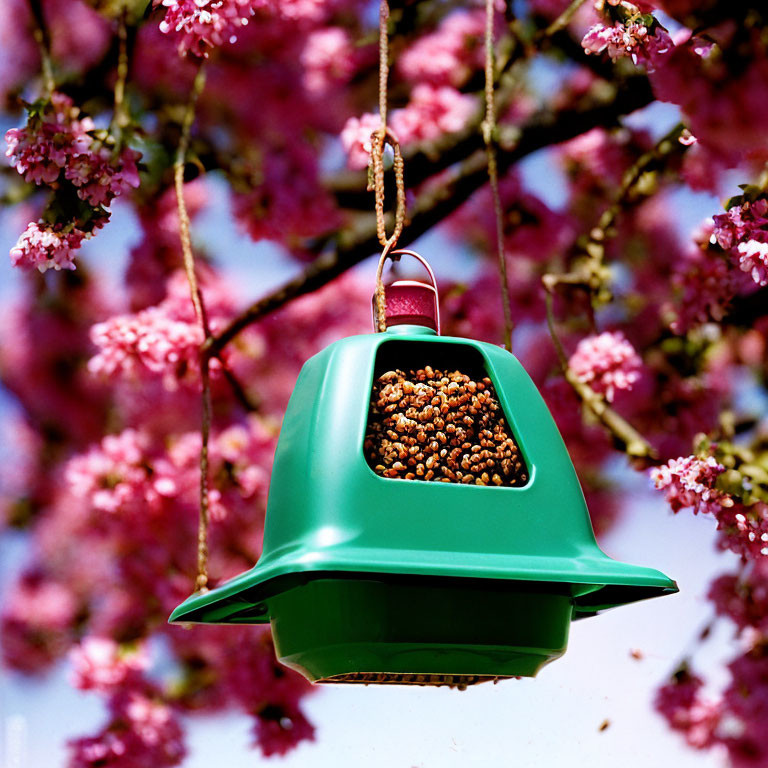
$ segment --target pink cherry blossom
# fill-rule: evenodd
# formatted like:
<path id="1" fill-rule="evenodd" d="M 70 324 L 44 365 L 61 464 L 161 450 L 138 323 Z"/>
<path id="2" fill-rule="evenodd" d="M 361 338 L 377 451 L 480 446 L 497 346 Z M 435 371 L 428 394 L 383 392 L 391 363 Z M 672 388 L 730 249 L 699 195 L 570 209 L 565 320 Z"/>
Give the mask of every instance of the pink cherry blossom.
<path id="1" fill-rule="evenodd" d="M 142 154 L 127 147 L 117 155 L 105 145 L 95 149 L 93 144 L 89 151 L 77 154 L 65 169 L 65 177 L 78 188 L 78 195 L 94 207 L 102 205 L 108 206 L 114 198 L 128 191 L 139 186 L 139 176 L 136 164 Z"/>
<path id="2" fill-rule="evenodd" d="M 50 101 L 30 116 L 27 126 L 8 130 L 5 136 L 7 144 L 6 156 L 26 180 L 38 184 L 50 184 L 58 178 L 60 171 L 68 165 L 72 158 L 87 151 L 93 141 L 88 132 L 94 130 L 95 126 L 90 118 L 79 119 L 79 110 L 68 96 L 55 92 L 50 96 Z"/>
<path id="3" fill-rule="evenodd" d="M 313 740 L 315 729 L 303 714 L 299 711 L 293 709 L 269 708 L 262 711 L 254 727 L 254 732 L 259 745 L 265 756 L 283 755 L 290 751 L 298 740 Z"/>
<path id="4" fill-rule="evenodd" d="M 462 93 L 450 86 L 435 86 L 422 82 L 413 89 L 409 103 L 403 109 L 393 110 L 389 124 L 402 145 L 423 141 L 429 141 L 444 132 L 452 133 L 462 130 L 479 108 L 479 104 L 473 96 Z M 349 168 L 360 169 L 368 164 L 371 148 L 371 134 L 378 129 L 380 123 L 378 115 L 367 113 L 358 118 L 353 117 L 348 120 L 341 134 L 342 145 L 347 155 Z"/>
<path id="5" fill-rule="evenodd" d="M 478 9 L 459 9 L 445 17 L 434 32 L 423 36 L 405 50 L 398 60 L 397 67 L 403 78 L 415 83 L 427 83 L 438 86 L 449 85 L 457 88 L 462 86 L 474 71 L 483 68 L 485 13 Z"/>
<path id="6" fill-rule="evenodd" d="M 144 648 L 121 648 L 114 640 L 105 637 L 89 636 L 69 652 L 69 657 L 72 668 L 72 680 L 75 687 L 82 690 L 96 690 L 103 693 L 114 691 L 124 684 L 128 678 L 145 669 L 149 663 Z"/>
<path id="7" fill-rule="evenodd" d="M 576 350 L 569 360 L 569 367 L 579 380 L 590 385 L 597 391 L 603 393 L 608 401 L 612 402 L 617 390 L 630 390 L 639 379 L 641 374 L 641 361 L 635 350 L 620 330 L 591 336 L 580 341 Z"/>
<path id="8" fill-rule="evenodd" d="M 315 155 L 311 148 L 304 144 L 297 143 L 284 151 L 271 153 L 263 157 L 250 190 L 233 196 L 233 208 L 237 220 L 254 240 L 270 239 L 284 244 L 299 253 L 302 240 L 320 235 L 338 226 L 341 217 L 330 195 L 321 185 Z M 295 182 L 301 178 L 301 185 Z"/>
<path id="9" fill-rule="evenodd" d="M 750 276 L 755 283 L 761 286 L 768 284 L 768 200 L 759 197 L 755 202 L 748 201 L 732 207 L 724 214 L 714 216 L 714 236 L 721 247 L 729 251 L 738 264 L 739 268 Z"/>
<path id="10" fill-rule="evenodd" d="M 306 89 L 319 95 L 329 91 L 334 87 L 346 83 L 354 73 L 357 63 L 357 58 L 353 42 L 348 31 L 341 27 L 325 27 L 314 31 L 309 34 L 301 54 L 301 63 L 305 70 L 303 81 Z"/>
<path id="11" fill-rule="evenodd" d="M 707 322 L 722 320 L 736 295 L 749 290 L 749 278 L 734 267 L 731 261 L 712 243 L 714 226 L 712 220 L 708 220 L 695 232 L 689 247 L 675 265 L 673 284 L 680 293 L 679 301 L 671 327 L 675 333 L 685 333 L 690 329 Z"/>
<path id="12" fill-rule="evenodd" d="M 80 111 L 69 97 L 56 92 L 51 95 L 49 102 L 32 112 L 26 126 L 20 129 L 10 129 L 6 134 L 7 149 L 6 155 L 28 182 L 50 185 L 57 181 L 62 170 L 65 178 L 78 188 L 78 195 L 93 206 L 109 205 L 113 198 L 139 186 L 139 178 L 136 164 L 141 155 L 127 146 L 118 153 L 97 137 L 94 123 L 90 118 L 81 116 Z"/>
<path id="13" fill-rule="evenodd" d="M 713 603 L 718 614 L 729 617 L 740 631 L 752 626 L 764 633 L 768 626 L 768 558 L 761 558 L 751 563 L 749 568 L 737 573 L 724 574 L 713 581 L 708 596 Z"/>
<path id="14" fill-rule="evenodd" d="M 712 149 L 728 166 L 733 166 L 749 154 L 757 153 L 764 155 L 768 150 L 765 132 L 758 128 L 768 117 L 767 101 L 759 95 L 764 93 L 768 75 L 768 53 L 762 40 L 755 34 L 732 53 L 719 46 L 692 36 L 689 30 L 684 30 L 673 49 L 664 55 L 655 57 L 650 77 L 657 98 L 680 106 L 686 118 L 686 123 L 700 143 Z M 744 63 L 735 70 L 729 66 L 731 54 Z"/>
<path id="15" fill-rule="evenodd" d="M 65 231 L 61 225 L 53 225 L 31 222 L 10 252 L 11 261 L 14 267 L 35 268 L 44 273 L 49 269 L 60 270 L 75 270 L 74 258 L 87 234 L 75 228 Z"/>
<path id="16" fill-rule="evenodd" d="M 203 331 L 195 315 L 184 273 L 177 273 L 167 282 L 168 296 L 159 304 L 129 315 L 117 315 L 91 328 L 91 340 L 99 351 L 88 363 L 89 371 L 98 377 L 122 377 L 135 379 L 147 373 L 161 377 L 166 390 L 173 391 L 182 383 L 199 386 L 200 346 L 204 339 Z M 215 329 L 233 307 L 225 293 L 208 292 L 209 300 L 207 308 L 211 327 Z M 215 360 L 210 362 L 212 371 L 218 370 L 219 362 Z"/>
<path id="17" fill-rule="evenodd" d="M 64 584 L 60 583 L 41 571 L 32 570 L 24 574 L 4 604 L 1 616 L 3 641 L 2 650 L 4 663 L 17 670 L 32 673 L 37 673 L 66 652 L 74 636 L 74 625 L 79 607 L 77 596 Z"/>
<path id="18" fill-rule="evenodd" d="M 347 156 L 347 163 L 350 168 L 356 170 L 364 168 L 368 165 L 371 151 L 371 135 L 381 126 L 379 114 L 366 113 L 358 117 L 349 117 L 340 135 L 342 146 Z"/>
<path id="19" fill-rule="evenodd" d="M 144 692 L 138 690 L 113 696 L 109 703 L 112 719 L 99 735 L 72 740 L 68 744 L 70 751 L 69 768 L 95 768 L 103 766 L 119 766 L 123 768 L 140 768 L 151 765 L 155 768 L 168 768 L 180 764 L 186 752 L 182 739 L 182 733 L 177 714 L 152 691 Z"/>
<path id="20" fill-rule="evenodd" d="M 454 133 L 463 129 L 471 118 L 479 109 L 479 104 L 473 96 L 462 93 L 450 86 L 436 86 L 423 83 L 414 87 L 409 103 L 403 108 L 392 113 L 391 125 L 399 140 L 404 144 L 420 141 L 428 141 L 444 133 Z"/>
<path id="21" fill-rule="evenodd" d="M 764 242 L 752 239 L 739 243 L 736 249 L 739 255 L 739 266 L 741 270 L 749 274 L 752 278 L 754 282 L 761 286 L 768 285 L 768 242 Z"/>
<path id="22" fill-rule="evenodd" d="M 727 250 L 735 248 L 740 244 L 752 240 L 768 240 L 768 199 L 759 198 L 753 202 L 747 201 L 729 208 L 726 213 L 714 216 L 714 236 L 720 246 Z"/>
<path id="23" fill-rule="evenodd" d="M 768 505 L 763 502 L 757 502 L 750 505 L 735 503 L 730 505 L 722 504 L 720 508 L 715 510 L 718 523 L 718 546 L 722 549 L 732 551 L 746 560 L 754 561 L 759 560 L 768 555 Z"/>
<path id="24" fill-rule="evenodd" d="M 676 673 L 671 682 L 659 689 L 654 703 L 655 707 L 673 729 L 683 733 L 688 743 L 695 748 L 703 748 L 711 745 L 715 737 L 715 731 L 722 715 L 721 709 L 716 700 L 709 700 L 702 694 L 703 680 L 686 669 L 682 669 Z"/>
<path id="25" fill-rule="evenodd" d="M 599 54 L 606 50 L 612 61 L 624 57 L 630 57 L 635 64 L 644 63 L 649 70 L 656 66 L 656 61 L 674 47 L 671 37 L 664 28 L 658 25 L 653 31 L 641 22 L 631 21 L 625 24 L 617 21 L 612 27 L 601 23 L 596 24 L 589 29 L 582 40 L 582 46 L 587 54 Z"/>
<path id="26" fill-rule="evenodd" d="M 691 508 L 695 514 L 700 512 L 719 513 L 722 508 L 732 507 L 734 503 L 730 496 L 715 487 L 716 479 L 726 469 L 712 457 L 701 459 L 693 456 L 670 459 L 667 464 L 652 469 L 650 475 L 656 489 L 664 491 L 668 502 L 675 513 L 684 508 Z"/>
<path id="27" fill-rule="evenodd" d="M 161 31 L 165 33 L 176 33 L 180 38 L 178 45 L 179 53 L 207 57 L 210 50 L 227 42 L 234 42 L 240 29 L 247 25 L 254 11 L 256 4 L 253 0 L 154 0 L 154 4 L 166 8 L 165 15 L 160 24 Z"/>

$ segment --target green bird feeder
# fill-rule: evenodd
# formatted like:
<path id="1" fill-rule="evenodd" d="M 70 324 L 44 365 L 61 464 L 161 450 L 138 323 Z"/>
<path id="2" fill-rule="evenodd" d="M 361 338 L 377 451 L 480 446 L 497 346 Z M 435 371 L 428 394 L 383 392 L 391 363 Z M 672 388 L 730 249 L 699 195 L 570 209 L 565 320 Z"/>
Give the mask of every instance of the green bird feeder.
<path id="1" fill-rule="evenodd" d="M 531 676 L 565 652 L 571 620 L 589 617 L 609 608 L 678 591 L 675 582 L 655 569 L 614 561 L 597 547 L 581 487 L 560 434 L 539 392 L 515 356 L 495 345 L 467 339 L 440 336 L 434 276 L 431 285 L 398 280 L 386 290 L 386 332 L 355 336 L 335 342 L 304 364 L 287 408 L 274 460 L 261 558 L 251 570 L 212 590 L 192 595 L 172 612 L 170 622 L 229 624 L 271 624 L 277 659 L 315 683 L 403 683 L 463 686 L 515 676 Z M 508 438 L 518 447 L 515 482 L 489 485 L 472 475 L 469 482 L 381 475 L 363 449 L 371 439 L 372 393 L 375 385 L 395 372 L 427 368 L 458 373 L 493 390 Z M 472 453 L 460 459 L 469 467 Z"/>

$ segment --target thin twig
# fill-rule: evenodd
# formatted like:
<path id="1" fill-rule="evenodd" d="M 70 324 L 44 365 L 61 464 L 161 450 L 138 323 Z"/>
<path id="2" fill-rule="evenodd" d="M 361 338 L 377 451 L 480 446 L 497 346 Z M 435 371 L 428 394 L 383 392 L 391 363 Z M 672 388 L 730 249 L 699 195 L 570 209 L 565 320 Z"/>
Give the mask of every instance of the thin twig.
<path id="1" fill-rule="evenodd" d="M 620 449 L 633 458 L 654 460 L 658 458 L 655 449 L 636 429 L 607 404 L 603 396 L 593 390 L 587 383 L 580 381 L 569 366 L 569 361 L 557 332 L 553 306 L 553 294 L 551 290 L 546 290 L 545 295 L 547 324 L 564 376 L 581 400 L 587 405 L 598 420 L 613 435 L 615 442 Z"/>
<path id="2" fill-rule="evenodd" d="M 580 7 L 584 4 L 585 0 L 572 0 L 568 7 L 543 31 L 543 37 L 551 37 L 568 25 Z"/>
<path id="3" fill-rule="evenodd" d="M 116 128 L 118 139 L 118 150 L 122 146 L 123 138 L 123 131 L 130 121 L 125 102 L 125 90 L 129 68 L 129 63 L 127 39 L 127 11 L 124 10 L 118 22 L 118 52 L 117 75 L 114 92 L 114 109 L 112 121 L 112 127 Z"/>
<path id="4" fill-rule="evenodd" d="M 676 151 L 683 152 L 688 148 L 680 143 L 679 139 L 685 129 L 683 124 L 679 123 L 656 143 L 654 147 L 640 156 L 637 160 L 623 175 L 622 180 L 614 200 L 608 208 L 602 213 L 596 226 L 590 230 L 585 249 L 590 259 L 601 265 L 605 254 L 605 242 L 609 236 L 609 232 L 614 225 L 625 204 L 641 177 L 655 165 L 665 160 Z"/>
<path id="5" fill-rule="evenodd" d="M 196 316 L 206 340 L 211 336 L 203 298 L 197 279 L 190 235 L 190 221 L 184 196 L 184 168 L 197 101 L 205 83 L 205 69 L 203 60 L 198 68 L 184 115 L 181 134 L 174 165 L 174 179 L 178 210 L 181 246 L 185 271 Z M 210 357 L 201 352 L 200 364 L 201 370 L 202 398 L 201 449 L 200 460 L 200 502 L 198 536 L 198 571 L 195 584 L 196 591 L 207 591 L 208 573 L 208 556 L 207 535 L 209 519 L 209 467 L 208 446 L 210 435 L 212 415 L 210 380 Z"/>
<path id="6" fill-rule="evenodd" d="M 50 37 L 42 5 L 41 0 L 29 0 L 29 5 L 35 24 L 33 35 L 40 54 L 44 93 L 48 99 L 55 89 L 55 82 L 53 74 L 51 55 L 51 44 Z"/>
<path id="7" fill-rule="evenodd" d="M 486 0 L 485 53 L 485 118 L 482 124 L 482 131 L 487 157 L 488 173 L 493 202 L 495 223 L 496 245 L 504 319 L 504 343 L 507 350 L 512 352 L 512 335 L 513 325 L 505 256 L 504 239 L 503 213 L 499 189 L 499 178 L 496 151 L 496 129 L 494 59 L 494 0 Z"/>

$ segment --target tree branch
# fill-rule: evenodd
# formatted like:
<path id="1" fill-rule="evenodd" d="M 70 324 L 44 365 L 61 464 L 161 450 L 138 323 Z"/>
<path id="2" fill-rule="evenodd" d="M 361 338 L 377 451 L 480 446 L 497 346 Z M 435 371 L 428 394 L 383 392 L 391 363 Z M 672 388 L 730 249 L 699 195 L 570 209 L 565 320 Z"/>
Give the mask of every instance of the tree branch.
<path id="1" fill-rule="evenodd" d="M 303 273 L 283 285 L 273 293 L 253 303 L 216 336 L 209 337 L 204 346 L 205 355 L 215 356 L 247 326 L 296 298 L 319 288 L 379 249 L 373 216 L 357 216 L 357 227 L 339 232 L 335 237 L 336 249 L 329 249 L 308 266 Z M 597 126 L 615 123 L 620 116 L 647 105 L 653 98 L 644 76 L 638 88 L 620 91 L 612 101 L 605 99 L 586 109 L 539 113 L 522 128 L 515 144 L 499 154 L 499 171 L 503 173 L 522 158 L 540 149 L 569 140 Z M 448 177 L 435 189 L 421 196 L 413 207 L 409 224 L 400 239 L 400 244 L 405 246 L 452 213 L 488 180 L 482 136 L 474 135 L 466 146 L 476 146 L 476 151 L 449 171 Z M 432 170 L 426 177 L 455 163 L 441 157 L 431 163 Z M 360 185 L 365 188 L 364 175 L 358 174 Z M 417 171 L 425 172 L 425 164 L 420 168 L 417 160 Z"/>
<path id="2" fill-rule="evenodd" d="M 612 126 L 618 124 L 618 118 L 647 106 L 654 98 L 648 79 L 643 75 L 630 77 L 621 88 L 602 96 L 585 107 L 562 110 L 544 109 L 533 115 L 525 125 L 518 127 L 508 125 L 500 126 L 499 147 L 499 165 L 508 168 L 522 157 L 543 148 L 569 140 L 598 126 Z M 485 146 L 480 129 L 482 114 L 478 110 L 478 118 L 459 133 L 442 136 L 433 142 L 419 145 L 404 153 L 407 186 L 411 189 L 417 187 L 429 178 L 463 160 Z M 341 207 L 356 210 L 369 210 L 373 208 L 373 194 L 366 192 L 366 172 L 341 171 L 326 184 Z M 507 90 L 500 98 L 500 104 L 509 103 L 512 96 Z M 386 190 L 390 195 L 394 188 Z"/>

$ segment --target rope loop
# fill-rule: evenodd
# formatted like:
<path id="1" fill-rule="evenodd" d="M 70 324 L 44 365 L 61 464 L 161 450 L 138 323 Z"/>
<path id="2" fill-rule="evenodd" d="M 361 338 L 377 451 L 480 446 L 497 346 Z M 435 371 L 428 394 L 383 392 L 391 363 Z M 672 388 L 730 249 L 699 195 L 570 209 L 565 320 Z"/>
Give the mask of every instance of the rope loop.
<path id="1" fill-rule="evenodd" d="M 404 182 L 404 163 L 399 142 L 395 134 L 390 128 L 383 126 L 371 134 L 371 163 L 375 201 L 377 236 L 381 245 L 390 249 L 395 246 L 403 230 L 406 214 L 406 198 Z M 393 170 L 395 175 L 396 195 L 396 202 L 394 228 L 391 236 L 387 237 L 384 207 L 385 205 L 384 151 L 387 144 L 392 148 L 394 156 Z"/>

